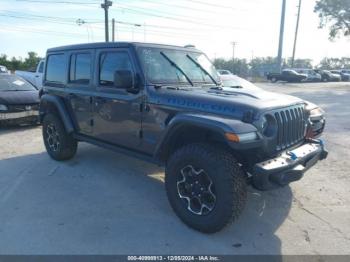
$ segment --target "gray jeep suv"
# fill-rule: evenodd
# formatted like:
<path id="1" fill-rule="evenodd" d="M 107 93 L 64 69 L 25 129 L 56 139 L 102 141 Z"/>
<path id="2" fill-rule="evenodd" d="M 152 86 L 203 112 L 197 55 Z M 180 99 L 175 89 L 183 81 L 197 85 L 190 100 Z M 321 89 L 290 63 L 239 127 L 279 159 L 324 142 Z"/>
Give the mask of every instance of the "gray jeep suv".
<path id="1" fill-rule="evenodd" d="M 67 160 L 75 155 L 80 140 L 131 155 L 165 166 L 165 186 L 169 201 L 176 214 L 189 226 L 203 232 L 212 233 L 220 230 L 239 216 L 245 206 L 248 184 L 260 190 L 267 190 L 283 186 L 300 179 L 306 170 L 327 156 L 322 141 L 317 139 L 323 131 L 325 123 L 323 111 L 315 105 L 298 98 L 264 91 L 244 81 L 224 87 L 214 67 L 204 53 L 194 48 L 140 43 L 94 43 L 52 48 L 47 51 L 43 87 L 41 93 L 40 116 L 43 126 L 43 138 L 48 153 L 54 160 Z"/>

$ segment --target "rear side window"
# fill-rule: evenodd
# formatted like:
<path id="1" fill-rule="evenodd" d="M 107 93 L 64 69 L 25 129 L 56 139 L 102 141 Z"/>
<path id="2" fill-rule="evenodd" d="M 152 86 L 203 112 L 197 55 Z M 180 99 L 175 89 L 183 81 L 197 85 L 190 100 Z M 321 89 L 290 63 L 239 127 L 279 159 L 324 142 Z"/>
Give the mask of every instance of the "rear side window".
<path id="1" fill-rule="evenodd" d="M 56 54 L 52 55 L 49 55 L 47 60 L 46 81 L 56 83 L 62 84 L 65 82 L 66 76 L 66 60 L 64 54 Z"/>
<path id="2" fill-rule="evenodd" d="M 84 84 L 88 84 L 90 83 L 91 73 L 91 55 L 88 53 L 81 53 L 79 54 L 74 54 L 71 56 L 70 65 L 70 73 L 69 82 L 73 83 Z"/>
<path id="3" fill-rule="evenodd" d="M 114 75 L 116 71 L 121 70 L 128 70 L 132 71 L 132 67 L 130 58 L 127 52 L 105 52 L 100 55 L 100 72 L 99 81 L 100 85 L 105 86 L 111 86 L 111 88 L 114 84 Z"/>

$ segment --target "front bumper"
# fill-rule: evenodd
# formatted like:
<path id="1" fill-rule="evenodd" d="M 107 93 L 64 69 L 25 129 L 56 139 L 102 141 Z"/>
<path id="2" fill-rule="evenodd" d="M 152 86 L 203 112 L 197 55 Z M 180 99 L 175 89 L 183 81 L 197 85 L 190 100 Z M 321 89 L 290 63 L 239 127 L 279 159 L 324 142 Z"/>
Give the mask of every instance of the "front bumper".
<path id="1" fill-rule="evenodd" d="M 28 111 L 19 112 L 7 113 L 0 113 L 0 121 L 3 120 L 10 120 L 24 118 L 35 116 L 37 116 L 38 118 L 39 112 L 34 110 L 30 110 Z"/>
<path id="2" fill-rule="evenodd" d="M 286 151 L 279 155 L 278 157 L 261 162 L 254 165 L 252 173 L 252 182 L 254 187 L 260 190 L 268 190 L 287 185 L 294 181 L 300 180 L 305 172 L 319 161 L 327 158 L 328 153 L 325 149 L 322 140 L 311 139 L 302 145 L 290 151 Z"/>
<path id="3" fill-rule="evenodd" d="M 3 125 L 18 125 L 30 123 L 38 123 L 39 121 L 39 112 L 35 110 L 27 110 L 29 111 L 17 112 L 0 113 L 0 124 Z"/>

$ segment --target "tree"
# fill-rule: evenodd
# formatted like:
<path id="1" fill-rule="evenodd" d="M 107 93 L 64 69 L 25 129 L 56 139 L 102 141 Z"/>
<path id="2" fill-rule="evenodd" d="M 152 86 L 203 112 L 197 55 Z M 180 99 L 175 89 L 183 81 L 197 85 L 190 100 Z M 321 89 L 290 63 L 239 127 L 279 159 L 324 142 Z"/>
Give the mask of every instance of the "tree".
<path id="1" fill-rule="evenodd" d="M 246 77 L 247 75 L 248 77 L 249 69 L 248 64 L 246 59 L 240 59 L 236 58 L 233 63 L 233 61 L 232 59 L 226 60 L 222 58 L 218 58 L 214 60 L 213 63 L 217 69 L 222 69 L 231 71 L 234 74 Z"/>
<path id="2" fill-rule="evenodd" d="M 38 57 L 37 53 L 33 52 L 28 52 L 28 57 L 24 60 L 23 67 L 27 69 L 28 70 L 35 70 L 37 65 L 41 59 L 42 58 Z"/>
<path id="3" fill-rule="evenodd" d="M 30 70 L 34 68 L 35 69 L 37 64 L 38 64 L 41 59 L 35 52 L 28 52 L 28 56 L 23 60 L 20 56 L 19 58 L 13 57 L 10 60 L 9 57 L 5 54 L 1 54 L 0 57 L 0 65 L 2 65 L 6 66 L 9 70 L 13 71 L 18 70 Z"/>
<path id="4" fill-rule="evenodd" d="M 250 64 L 251 74 L 253 76 L 258 76 L 263 77 L 268 73 L 272 72 L 276 70 L 277 59 L 274 57 L 256 57 L 250 61 L 249 66 Z"/>
<path id="5" fill-rule="evenodd" d="M 349 36 L 350 34 L 350 0 L 318 0 L 315 5 L 314 12 L 317 13 L 320 19 L 320 28 L 324 28 L 325 26 L 330 24 L 330 30 L 329 35 L 330 39 L 334 39 L 335 37 L 340 35 Z"/>
<path id="6" fill-rule="evenodd" d="M 295 59 L 294 62 L 293 68 L 312 68 L 312 59 Z M 285 60 L 284 63 L 283 67 L 288 68 L 292 67 L 292 58 L 288 58 L 286 62 Z"/>
<path id="7" fill-rule="evenodd" d="M 350 58 L 346 57 L 341 57 L 343 58 L 323 58 L 320 62 L 318 66 L 318 68 L 322 69 L 326 69 L 330 70 L 335 69 L 346 69 L 350 68 Z"/>

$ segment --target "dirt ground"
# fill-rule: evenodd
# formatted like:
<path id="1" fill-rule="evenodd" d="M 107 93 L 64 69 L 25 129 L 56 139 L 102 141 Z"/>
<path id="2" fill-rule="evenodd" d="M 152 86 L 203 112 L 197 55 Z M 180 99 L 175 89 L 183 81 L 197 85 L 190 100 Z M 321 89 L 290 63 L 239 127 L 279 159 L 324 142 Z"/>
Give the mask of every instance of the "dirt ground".
<path id="1" fill-rule="evenodd" d="M 229 254 L 350 254 L 350 83 L 321 83 L 319 84 L 259 84 L 262 88 L 295 95 L 320 105 L 326 111 L 327 123 L 324 139 L 330 153 L 327 160 L 321 162 L 309 171 L 302 180 L 282 189 L 266 192 L 261 192 L 250 189 L 247 206 L 239 220 L 228 228 L 216 234 L 207 235 L 194 231 L 183 224 L 172 211 L 167 201 L 163 183 L 164 170 L 154 165 L 84 143 L 80 144 L 76 157 L 69 161 L 61 163 L 51 160 L 45 151 L 41 136 L 41 127 L 4 128 L 0 133 L 0 254 L 214 254 L 218 255 Z"/>

